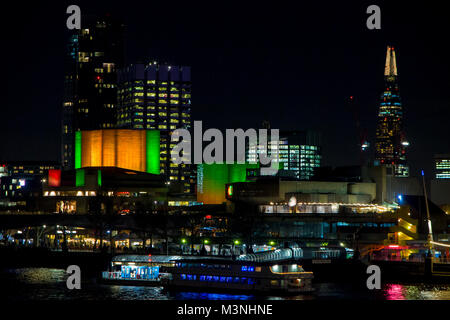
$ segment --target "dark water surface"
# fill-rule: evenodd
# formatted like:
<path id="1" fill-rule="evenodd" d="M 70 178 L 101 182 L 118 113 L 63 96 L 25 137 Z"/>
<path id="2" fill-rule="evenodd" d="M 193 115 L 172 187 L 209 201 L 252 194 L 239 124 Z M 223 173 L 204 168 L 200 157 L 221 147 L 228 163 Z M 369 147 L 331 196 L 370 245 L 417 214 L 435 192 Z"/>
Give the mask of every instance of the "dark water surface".
<path id="1" fill-rule="evenodd" d="M 433 284 L 407 284 L 395 283 L 383 284 L 382 289 L 373 291 L 350 284 L 342 283 L 321 283 L 315 284 L 316 292 L 312 295 L 302 295 L 285 297 L 275 296 L 263 296 L 206 293 L 190 292 L 167 293 L 160 287 L 104 285 L 96 283 L 95 279 L 83 279 L 81 290 L 68 290 L 66 286 L 67 276 L 64 269 L 38 268 L 0 269 L 0 294 L 3 300 L 15 301 L 32 300 L 189 300 L 193 299 L 198 300 L 295 300 L 340 299 L 389 300 L 450 300 L 450 284 L 439 285 Z"/>

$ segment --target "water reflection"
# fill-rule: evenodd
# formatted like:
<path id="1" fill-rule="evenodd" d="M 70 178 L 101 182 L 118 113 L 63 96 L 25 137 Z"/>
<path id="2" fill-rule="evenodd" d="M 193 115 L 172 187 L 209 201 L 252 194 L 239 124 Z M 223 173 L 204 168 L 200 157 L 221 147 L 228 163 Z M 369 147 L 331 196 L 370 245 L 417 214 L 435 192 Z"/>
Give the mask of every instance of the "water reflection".
<path id="1" fill-rule="evenodd" d="M 395 284 L 387 284 L 383 289 L 384 298 L 387 300 L 450 300 L 450 285 L 416 284 L 411 285 Z"/>
<path id="2" fill-rule="evenodd" d="M 385 297 L 386 295 L 386 300 L 404 300 L 405 298 L 403 294 L 403 286 L 398 284 L 390 284 L 392 285 L 387 285 L 386 292 Z"/>
<path id="3" fill-rule="evenodd" d="M 95 279 L 82 279 L 82 290 L 68 290 L 66 286 L 67 275 L 63 269 L 37 268 L 0 269 L 0 282 L 2 286 L 0 293 L 0 299 L 18 301 L 31 300 L 155 300 L 287 300 L 334 299 L 370 299 L 393 300 L 450 300 L 450 284 L 439 285 L 421 284 L 407 284 L 393 283 L 384 285 L 382 289 L 375 292 L 364 287 L 357 287 L 343 283 L 323 283 L 315 285 L 316 292 L 311 295 L 285 296 L 261 296 L 238 294 L 191 292 L 168 293 L 161 287 L 104 285 L 97 283 Z"/>

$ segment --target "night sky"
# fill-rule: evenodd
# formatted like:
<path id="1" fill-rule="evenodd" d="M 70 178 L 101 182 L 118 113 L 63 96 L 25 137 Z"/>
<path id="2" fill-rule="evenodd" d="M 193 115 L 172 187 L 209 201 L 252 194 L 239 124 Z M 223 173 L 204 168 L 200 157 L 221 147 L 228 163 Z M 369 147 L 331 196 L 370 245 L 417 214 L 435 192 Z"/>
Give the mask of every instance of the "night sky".
<path id="1" fill-rule="evenodd" d="M 0 116 L 0 160 L 59 160 L 60 146 L 60 125 L 67 32 L 66 27 L 66 6 L 77 3 L 83 13 L 109 13 L 121 19 L 127 26 L 127 63 L 157 58 L 161 62 L 193 66 L 192 119 L 204 121 L 204 128 L 243 128 L 258 127 L 262 120 L 270 119 L 272 128 L 289 129 L 315 129 L 322 131 L 324 165 L 350 165 L 359 164 L 358 137 L 353 114 L 345 105 L 349 95 L 355 96 L 362 126 L 367 129 L 373 148 L 379 97 L 383 89 L 383 77 L 386 45 L 393 45 L 396 51 L 401 93 L 405 115 L 405 132 L 410 142 L 409 159 L 413 174 L 421 168 L 431 171 L 433 153 L 450 153 L 449 107 L 450 103 L 449 21 L 445 8 L 438 4 L 395 1 L 395 5 L 376 1 L 364 2 L 334 1 L 307 4 L 297 1 L 250 2 L 144 1 L 140 2 L 128 0 L 115 5 L 110 1 L 76 1 L 51 3 L 42 1 L 24 5 L 17 2 L 4 11 L 0 28 L 2 43 L 0 53 L 2 65 L 2 94 Z M 381 6 L 382 30 L 366 29 L 366 9 L 371 3 Z"/>

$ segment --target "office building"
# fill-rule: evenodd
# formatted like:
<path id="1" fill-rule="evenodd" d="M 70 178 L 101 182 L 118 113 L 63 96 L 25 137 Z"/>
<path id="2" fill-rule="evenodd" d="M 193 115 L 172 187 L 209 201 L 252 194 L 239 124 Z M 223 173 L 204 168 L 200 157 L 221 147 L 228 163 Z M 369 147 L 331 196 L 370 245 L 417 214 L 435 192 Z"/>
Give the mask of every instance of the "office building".
<path id="1" fill-rule="evenodd" d="M 95 18 L 88 16 L 82 16 L 82 29 L 72 31 L 67 48 L 65 79 L 63 103 L 62 132 L 62 166 L 66 169 L 74 169 L 74 146 L 75 132 L 81 130 L 91 130 L 115 127 L 116 119 L 115 111 L 117 100 L 117 69 L 122 67 L 124 58 L 123 36 L 124 26 L 119 22 L 108 16 L 101 18 Z"/>
<path id="2" fill-rule="evenodd" d="M 178 128 L 191 129 L 191 68 L 185 66 L 181 67 L 162 64 L 152 62 L 148 64 L 137 64 L 131 65 L 119 71 L 118 76 L 118 92 L 117 127 L 141 130 L 157 129 L 160 133 L 160 173 L 165 177 L 166 182 L 180 187 L 180 192 L 189 193 L 195 192 L 195 178 L 191 166 L 186 164 L 175 165 L 171 161 L 170 152 L 175 144 L 171 142 L 171 133 Z"/>
<path id="3" fill-rule="evenodd" d="M 409 144 L 405 137 L 403 129 L 404 119 L 404 114 L 399 90 L 398 79 L 398 74 L 394 47 L 388 46 L 387 51 L 384 76 L 384 90 L 381 96 L 381 100 L 379 108 L 376 133 L 375 154 L 375 165 L 382 165 L 392 167 L 396 177 L 409 177 L 409 169 L 406 159 L 406 148 Z"/>
<path id="4" fill-rule="evenodd" d="M 289 177 L 302 180 L 309 180 L 314 176 L 314 172 L 321 164 L 321 157 L 320 136 L 317 132 L 311 131 L 281 131 L 279 134 L 279 138 L 278 142 L 272 142 L 278 144 L 279 160 L 279 169 L 277 174 L 280 176 Z M 248 145 L 246 159 L 248 163 L 253 163 L 257 161 L 259 152 L 264 146 L 254 145 L 256 146 Z M 271 154 L 269 145 L 268 155 Z"/>

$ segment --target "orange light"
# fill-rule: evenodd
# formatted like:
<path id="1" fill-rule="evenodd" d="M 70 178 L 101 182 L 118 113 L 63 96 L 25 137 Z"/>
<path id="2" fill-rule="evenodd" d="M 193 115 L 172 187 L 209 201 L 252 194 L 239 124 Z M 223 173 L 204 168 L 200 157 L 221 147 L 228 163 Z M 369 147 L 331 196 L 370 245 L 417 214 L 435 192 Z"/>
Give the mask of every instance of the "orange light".
<path id="1" fill-rule="evenodd" d="M 145 172 L 146 170 L 146 130 L 112 129 L 110 130 L 101 130 L 83 131 L 82 138 L 82 152 L 81 167 L 118 167 L 126 169 Z"/>

